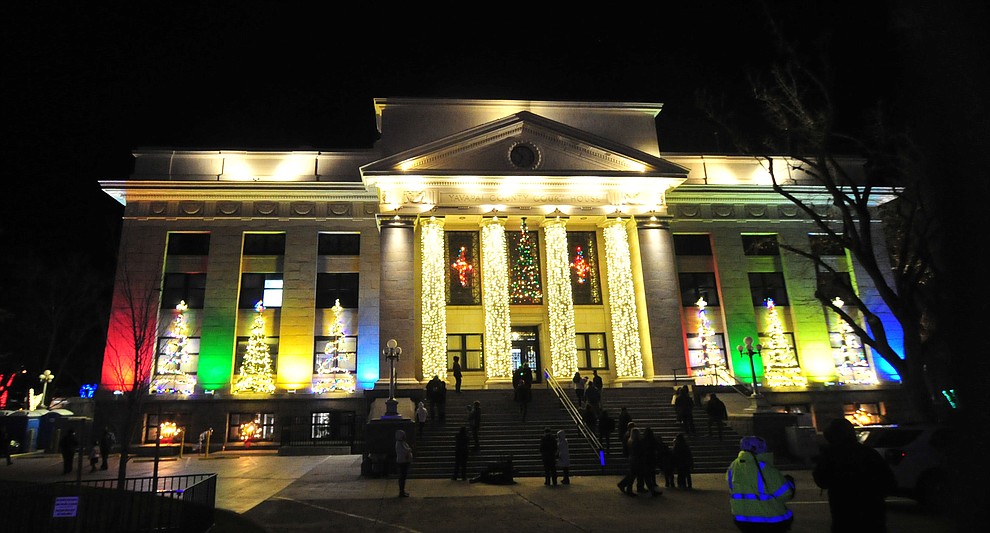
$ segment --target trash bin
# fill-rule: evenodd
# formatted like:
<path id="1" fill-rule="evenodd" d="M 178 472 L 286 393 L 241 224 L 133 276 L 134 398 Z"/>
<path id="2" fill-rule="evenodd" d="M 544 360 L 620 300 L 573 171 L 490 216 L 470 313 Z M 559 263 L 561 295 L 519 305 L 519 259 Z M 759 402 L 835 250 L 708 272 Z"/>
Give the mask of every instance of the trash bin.
<path id="1" fill-rule="evenodd" d="M 808 426 L 792 426 L 784 428 L 788 447 L 788 451 L 792 456 L 805 462 L 809 462 L 819 454 L 819 446 L 817 440 L 817 433 L 814 427 Z"/>

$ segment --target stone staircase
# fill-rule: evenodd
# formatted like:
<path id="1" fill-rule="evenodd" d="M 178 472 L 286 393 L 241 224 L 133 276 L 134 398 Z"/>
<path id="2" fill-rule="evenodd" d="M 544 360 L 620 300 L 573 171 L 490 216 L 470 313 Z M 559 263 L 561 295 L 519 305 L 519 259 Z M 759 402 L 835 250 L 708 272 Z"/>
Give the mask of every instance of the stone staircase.
<path id="1" fill-rule="evenodd" d="M 538 449 L 540 437 L 545 427 L 566 430 L 570 445 L 571 475 L 623 475 L 628 467 L 627 459 L 621 455 L 621 445 L 617 434 L 612 435 L 610 452 L 604 455 L 604 466 L 596 450 L 584 439 L 558 398 L 544 383 L 533 384 L 533 396 L 525 422 L 521 418 L 517 405 L 512 398 L 512 390 L 465 390 L 460 393 L 448 392 L 446 422 L 431 421 L 426 425 L 422 436 L 415 439 L 415 463 L 409 474 L 410 478 L 449 478 L 453 471 L 455 434 L 461 425 L 467 425 L 467 405 L 480 400 L 483 414 L 478 447 L 470 450 L 467 475 L 472 478 L 489 464 L 511 459 L 515 477 L 539 477 L 543 475 Z M 602 405 L 617 422 L 621 407 L 626 407 L 638 427 L 649 427 L 670 446 L 679 430 L 670 400 L 674 390 L 665 388 L 605 388 L 602 397 Z M 723 472 L 737 454 L 739 435 L 725 427 L 723 441 L 706 436 L 707 418 L 699 405 L 695 413 L 696 435 L 689 438 L 695 458 L 695 473 Z"/>

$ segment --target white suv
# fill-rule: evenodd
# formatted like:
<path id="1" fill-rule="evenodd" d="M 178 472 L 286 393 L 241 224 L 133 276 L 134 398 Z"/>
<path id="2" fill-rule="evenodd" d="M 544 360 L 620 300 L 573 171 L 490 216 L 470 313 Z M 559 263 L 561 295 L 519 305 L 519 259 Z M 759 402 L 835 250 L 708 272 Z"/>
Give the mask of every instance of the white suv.
<path id="1" fill-rule="evenodd" d="M 883 456 L 894 472 L 897 483 L 897 494 L 914 499 L 925 505 L 937 508 L 944 508 L 947 502 L 949 486 L 946 448 L 953 438 L 954 430 L 948 427 L 933 425 L 903 425 L 899 426 L 867 426 L 856 428 L 858 440 L 874 449 Z"/>

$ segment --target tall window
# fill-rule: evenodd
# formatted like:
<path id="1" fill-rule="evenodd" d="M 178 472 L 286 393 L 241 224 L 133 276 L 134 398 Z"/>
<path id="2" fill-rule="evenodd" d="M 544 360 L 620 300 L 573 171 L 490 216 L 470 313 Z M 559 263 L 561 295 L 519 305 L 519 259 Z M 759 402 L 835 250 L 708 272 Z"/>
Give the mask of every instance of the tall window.
<path id="1" fill-rule="evenodd" d="M 210 233 L 186 233 L 170 232 L 168 236 L 167 251 L 167 255 L 171 256 L 180 255 L 186 255 L 201 256 L 209 254 Z"/>
<path id="2" fill-rule="evenodd" d="M 244 235 L 244 243 L 243 256 L 261 256 L 284 255 L 285 247 L 285 233 L 248 233 Z"/>
<path id="3" fill-rule="evenodd" d="M 153 443 L 158 439 L 158 435 L 162 422 L 174 422 L 182 428 L 178 413 L 171 412 L 167 413 L 150 413 L 145 416 L 145 425 L 142 434 L 142 442 L 147 443 Z"/>
<path id="4" fill-rule="evenodd" d="M 236 338 L 235 357 L 234 371 L 237 372 L 240 368 L 247 350 L 250 337 L 244 336 Z M 276 368 L 279 345 L 279 337 L 266 337 L 265 342 L 269 347 L 269 352 L 272 362 L 272 371 L 274 372 Z"/>
<path id="5" fill-rule="evenodd" d="M 360 255 L 360 234 L 352 233 L 319 233 L 318 254 L 323 255 L 350 256 L 355 256 Z"/>
<path id="6" fill-rule="evenodd" d="M 453 369 L 453 356 L 459 356 L 462 370 L 467 371 L 477 371 L 484 370 L 484 365 L 483 336 L 480 334 L 447 334 L 447 363 L 448 369 Z"/>
<path id="7" fill-rule="evenodd" d="M 567 232 L 568 257 L 570 262 L 570 277 L 573 303 L 580 305 L 592 305 L 601 304 L 602 300 L 598 270 L 597 245 L 595 232 Z"/>
<path id="8" fill-rule="evenodd" d="M 716 333 L 711 336 L 711 340 L 719 350 L 719 358 L 716 360 L 710 360 L 713 354 L 710 352 L 706 354 L 701 337 L 696 333 L 687 333 L 687 344 L 690 366 L 696 369 L 705 367 L 711 365 L 719 364 L 727 367 L 725 342 L 723 333 Z"/>
<path id="9" fill-rule="evenodd" d="M 444 234 L 446 254 L 446 303 L 451 306 L 472 305 L 481 305 L 481 289 L 479 252 L 479 234 L 475 232 L 446 231 Z"/>
<path id="10" fill-rule="evenodd" d="M 578 363 L 578 368 L 583 370 L 600 369 L 608 369 L 608 364 L 605 335 L 604 333 L 577 333 L 575 338 Z"/>
<path id="11" fill-rule="evenodd" d="M 359 273 L 318 273 L 317 277 L 316 296 L 316 308 L 323 309 L 333 308 L 337 299 L 339 299 L 342 307 L 352 309 L 359 308 Z"/>
<path id="12" fill-rule="evenodd" d="M 767 299 L 772 298 L 776 306 L 785 306 L 789 305 L 783 274 L 779 272 L 752 273 L 748 273 L 753 303 L 754 306 L 764 306 Z"/>
<path id="13" fill-rule="evenodd" d="M 707 234 L 675 234 L 673 237 L 675 255 L 680 256 L 711 256 L 712 252 L 710 236 Z"/>
<path id="14" fill-rule="evenodd" d="M 252 442 L 261 441 L 273 441 L 275 437 L 275 417 L 274 413 L 230 413 L 228 417 L 227 442 L 237 442 L 242 441 L 241 428 L 246 424 L 253 423 L 254 427 L 258 428 L 256 434 L 251 439 Z"/>
<path id="15" fill-rule="evenodd" d="M 509 252 L 510 284 L 510 304 L 537 305 L 542 304 L 543 300 L 538 237 L 538 232 L 526 230 L 524 218 L 523 226 L 520 231 L 507 231 L 506 235 Z"/>
<path id="16" fill-rule="evenodd" d="M 356 357 L 357 335 L 345 336 L 338 349 L 337 354 L 338 358 L 337 367 L 343 369 L 350 371 L 352 373 L 356 372 Z M 331 340 L 330 337 L 324 336 L 315 337 L 314 348 L 314 359 L 313 372 L 316 373 L 325 360 L 333 356 L 332 353 L 329 357 L 325 352 L 327 343 Z"/>
<path id="17" fill-rule="evenodd" d="M 779 256 L 779 247 L 776 235 L 770 234 L 745 234 L 741 236 L 744 249 L 744 254 L 748 256 Z"/>
<path id="18" fill-rule="evenodd" d="M 829 300 L 839 297 L 846 301 L 851 301 L 854 294 L 851 277 L 848 272 L 819 271 L 817 274 L 817 287 L 818 291 L 821 295 Z"/>
<path id="19" fill-rule="evenodd" d="M 719 298 L 715 275 L 713 272 L 688 272 L 679 274 L 679 281 L 681 292 L 682 307 L 692 307 L 696 306 L 698 299 L 703 297 L 708 306 L 720 306 Z"/>
<path id="20" fill-rule="evenodd" d="M 195 375 L 198 370 L 198 358 L 200 350 L 200 337 L 187 337 L 184 347 L 187 355 L 184 362 L 181 363 L 178 369 L 182 374 Z M 159 337 L 157 346 L 155 370 L 161 368 L 158 360 L 166 360 L 169 355 L 170 347 L 176 340 L 176 337 Z"/>
<path id="21" fill-rule="evenodd" d="M 184 301 L 189 309 L 202 309 L 205 301 L 206 274 L 166 273 L 163 277 L 161 309 L 173 309 L 182 301 Z"/>
<path id="22" fill-rule="evenodd" d="M 280 308 L 282 304 L 283 284 L 283 273 L 247 273 L 242 275 L 239 305 L 239 309 L 252 309 L 260 299 L 266 308 Z"/>
<path id="23" fill-rule="evenodd" d="M 809 242 L 811 251 L 814 255 L 821 256 L 845 256 L 845 249 L 838 240 L 826 234 L 809 234 Z"/>

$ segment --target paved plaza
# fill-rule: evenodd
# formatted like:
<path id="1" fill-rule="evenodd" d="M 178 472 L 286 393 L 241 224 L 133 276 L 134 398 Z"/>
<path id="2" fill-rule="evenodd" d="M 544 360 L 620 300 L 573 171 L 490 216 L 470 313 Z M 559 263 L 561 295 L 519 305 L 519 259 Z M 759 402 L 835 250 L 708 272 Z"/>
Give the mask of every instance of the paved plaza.
<path id="1" fill-rule="evenodd" d="M 411 498 L 397 498 L 397 481 L 393 478 L 370 479 L 360 476 L 360 455 L 285 457 L 259 452 L 222 452 L 206 458 L 194 455 L 160 461 L 159 475 L 218 473 L 217 524 L 213 533 L 378 532 L 437 532 L 444 531 L 503 532 L 646 531 L 734 532 L 723 477 L 718 474 L 695 474 L 693 490 L 665 489 L 661 497 L 622 495 L 616 487 L 617 476 L 574 477 L 570 486 L 546 487 L 541 478 L 517 478 L 514 485 L 490 485 L 465 481 L 410 479 L 406 486 Z M 793 532 L 827 532 L 830 526 L 826 498 L 812 482 L 809 470 L 793 470 L 799 489 L 791 506 L 796 516 Z M 936 533 L 953 531 L 949 517 L 932 514 L 910 500 L 890 498 L 887 505 L 890 533 Z M 58 455 L 31 454 L 15 456 L 13 466 L 0 466 L 0 479 L 44 482 L 76 479 L 61 474 L 61 459 Z M 149 476 L 153 473 L 154 462 L 144 458 L 133 461 L 128 471 L 129 477 Z M 111 470 L 91 473 L 85 465 L 83 479 L 101 479 L 115 475 L 116 455 L 111 460 Z"/>

